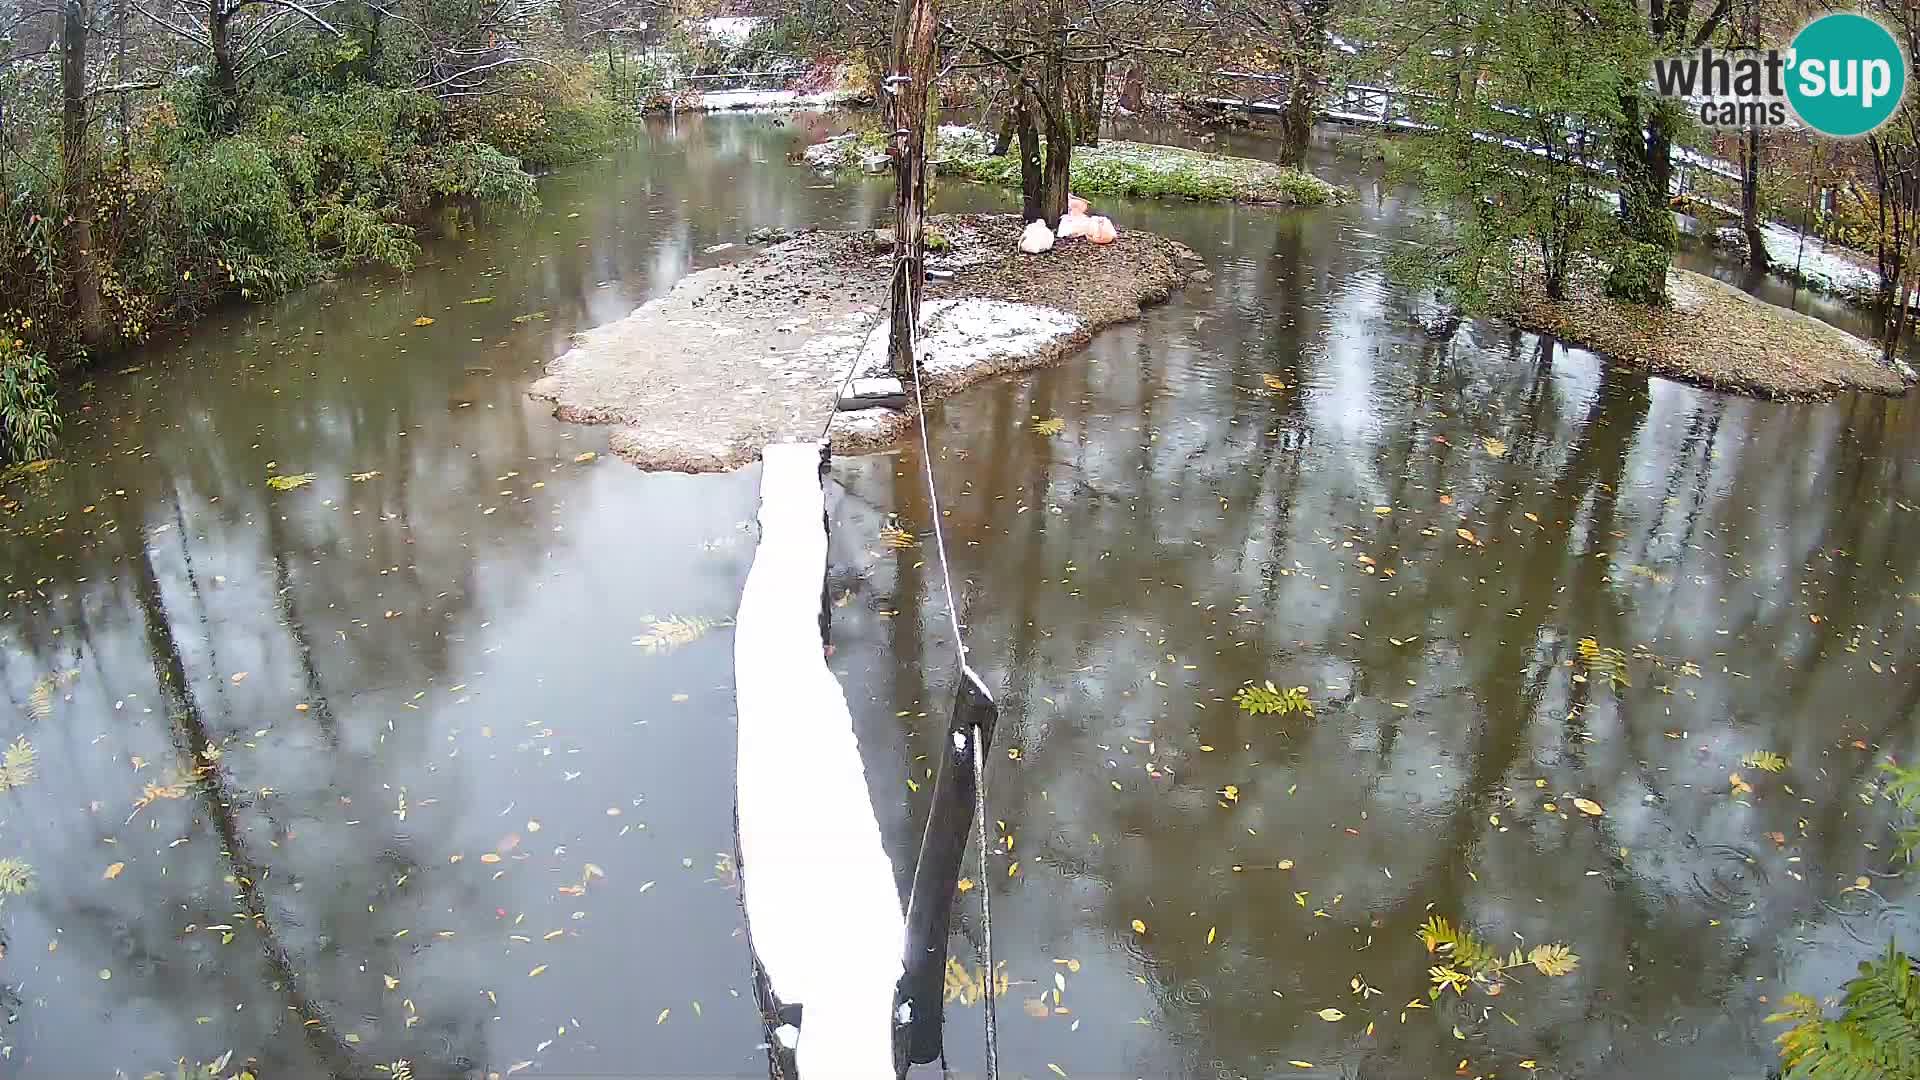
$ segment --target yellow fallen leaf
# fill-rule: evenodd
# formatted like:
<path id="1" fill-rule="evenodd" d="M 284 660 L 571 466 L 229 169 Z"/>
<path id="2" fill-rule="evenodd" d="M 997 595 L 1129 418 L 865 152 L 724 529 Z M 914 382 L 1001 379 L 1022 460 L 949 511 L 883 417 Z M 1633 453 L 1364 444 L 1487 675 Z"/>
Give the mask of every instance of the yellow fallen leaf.
<path id="1" fill-rule="evenodd" d="M 1336 1022 L 1345 1018 L 1345 1013 L 1336 1008 L 1326 1008 L 1318 1011 L 1314 1014 L 1326 1022 Z"/>
<path id="2" fill-rule="evenodd" d="M 103 874 L 103 878 L 109 880 L 117 878 L 124 870 L 124 862 L 115 862 L 108 866 Z"/>
<path id="3" fill-rule="evenodd" d="M 413 320 L 413 325 L 417 327 L 421 327 L 433 325 L 435 321 L 432 317 L 422 316 Z"/>
<path id="4" fill-rule="evenodd" d="M 501 861 L 501 856 L 493 852 L 488 852 L 480 856 L 480 860 L 484 863 L 497 863 Z"/>
<path id="5" fill-rule="evenodd" d="M 1505 442 L 1497 438 L 1483 437 L 1483 445 L 1490 456 L 1497 458 L 1503 457 L 1508 451 L 1508 447 Z"/>
<path id="6" fill-rule="evenodd" d="M 1753 792 L 1752 786 L 1746 782 L 1740 773 L 1734 772 L 1729 776 L 1730 788 L 1730 793 L 1736 794 L 1741 793 L 1749 794 Z"/>
<path id="7" fill-rule="evenodd" d="M 1050 1071 L 1059 1076 L 1065 1078 L 1068 1074 L 1056 1064 L 1050 1062 L 1046 1065 Z"/>
<path id="8" fill-rule="evenodd" d="M 547 965 L 541 964 L 531 969 L 528 974 L 528 978 L 537 977 L 547 969 Z"/>
<path id="9" fill-rule="evenodd" d="M 1296 1059 L 1291 1059 L 1288 1063 L 1300 1069 L 1312 1069 L 1318 1067 L 1313 1063 Z"/>
<path id="10" fill-rule="evenodd" d="M 663 1024 L 670 1012 L 670 1008 L 663 1008 L 656 1018 L 656 1026 Z"/>
<path id="11" fill-rule="evenodd" d="M 1464 541 L 1479 546 L 1480 542 L 1472 530 L 1463 527 L 1456 529 L 1456 535 Z"/>
<path id="12" fill-rule="evenodd" d="M 1207 937 L 1207 943 L 1212 944 L 1216 941 L 1217 927 L 1210 927 Z"/>
<path id="13" fill-rule="evenodd" d="M 1239 798 L 1239 790 L 1237 785 L 1229 784 L 1224 787 L 1222 794 L 1228 802 L 1237 802 Z"/>
<path id="14" fill-rule="evenodd" d="M 964 893 L 970 891 L 976 886 L 972 879 L 963 877 L 957 882 L 956 886 L 957 892 Z"/>
<path id="15" fill-rule="evenodd" d="M 1295 865 L 1293 859 L 1281 859 L 1277 865 L 1280 870 L 1291 870 Z"/>
<path id="16" fill-rule="evenodd" d="M 383 978 L 387 989 L 392 990 L 396 989 L 398 985 L 398 979 L 390 975 L 384 975 Z"/>
<path id="17" fill-rule="evenodd" d="M 1596 802 L 1585 798 L 1574 798 L 1573 803 L 1583 813 L 1590 816 L 1602 816 L 1605 812 L 1602 806 Z"/>
<path id="18" fill-rule="evenodd" d="M 1134 919 L 1131 923 L 1132 928 L 1136 934 L 1145 934 L 1147 931 L 1147 925 L 1140 919 Z"/>
<path id="19" fill-rule="evenodd" d="M 593 451 L 587 451 L 575 456 L 573 460 L 577 463 L 583 463 L 591 461 L 597 457 L 597 453 Z"/>

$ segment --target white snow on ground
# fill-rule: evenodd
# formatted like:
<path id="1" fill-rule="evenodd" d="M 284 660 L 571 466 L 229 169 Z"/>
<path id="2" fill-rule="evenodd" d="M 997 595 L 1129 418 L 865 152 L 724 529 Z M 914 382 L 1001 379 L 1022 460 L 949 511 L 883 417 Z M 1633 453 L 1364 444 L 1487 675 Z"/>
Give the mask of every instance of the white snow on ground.
<path id="1" fill-rule="evenodd" d="M 759 517 L 761 537 L 737 613 L 735 638 L 738 727 L 737 802 L 744 904 L 753 947 L 779 1000 L 805 1008 L 796 1054 L 801 1077 L 892 1080 L 891 1017 L 894 989 L 903 971 L 905 926 L 891 862 L 885 852 L 843 689 L 825 663 L 819 617 L 827 551 L 818 443 L 773 444 L 765 448 Z"/>
<path id="2" fill-rule="evenodd" d="M 979 365 L 1007 356 L 1036 354 L 1082 328 L 1080 317 L 1056 308 L 981 298 L 931 299 L 921 305 L 920 344 L 927 358 L 922 371 L 931 377 L 963 373 Z M 854 372 L 856 376 L 888 374 L 888 329 L 885 321 L 867 313 L 850 313 L 832 331 L 810 339 L 800 350 L 808 368 L 818 363 L 851 364 L 857 352 L 861 359 Z"/>
<path id="3" fill-rule="evenodd" d="M 825 109 L 847 104 L 857 99 L 860 94 L 856 91 L 831 91 L 804 95 L 792 90 L 740 90 L 710 92 L 701 94 L 696 107 L 705 111 L 719 111 L 749 109 Z"/>
<path id="4" fill-rule="evenodd" d="M 1761 233 L 1770 260 L 1784 271 L 1796 271 L 1809 285 L 1822 290 L 1856 298 L 1870 298 L 1877 290 L 1880 278 L 1877 271 L 1862 266 L 1842 256 L 1831 253 L 1820 239 L 1810 236 L 1803 239 L 1798 233 L 1778 225 L 1767 225 Z"/>
<path id="5" fill-rule="evenodd" d="M 705 35 L 710 39 L 737 47 L 745 44 L 755 28 L 766 20 L 756 17 L 720 17 L 707 19 L 704 25 Z"/>

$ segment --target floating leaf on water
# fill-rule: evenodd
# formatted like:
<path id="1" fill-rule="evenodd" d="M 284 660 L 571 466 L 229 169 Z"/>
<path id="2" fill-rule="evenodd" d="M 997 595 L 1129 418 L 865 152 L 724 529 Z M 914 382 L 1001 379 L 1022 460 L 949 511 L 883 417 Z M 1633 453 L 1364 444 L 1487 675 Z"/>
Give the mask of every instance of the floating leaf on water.
<path id="1" fill-rule="evenodd" d="M 1579 958 L 1564 944 L 1556 943 L 1536 946 L 1527 954 L 1527 961 L 1543 974 L 1550 976 L 1565 976 L 1577 967 Z"/>
<path id="2" fill-rule="evenodd" d="M 957 892 L 964 893 L 970 891 L 976 886 L 971 878 L 963 877 L 957 882 L 956 886 Z"/>
<path id="3" fill-rule="evenodd" d="M 435 321 L 432 317 L 422 316 L 413 320 L 413 325 L 417 327 L 423 327 L 433 325 Z"/>
<path id="4" fill-rule="evenodd" d="M 1507 443 L 1497 438 L 1483 437 L 1483 444 L 1487 453 L 1494 458 L 1499 458 L 1505 456 L 1509 449 Z"/>
<path id="5" fill-rule="evenodd" d="M 1743 756 L 1740 762 L 1743 766 L 1762 770 L 1771 773 L 1777 773 L 1783 771 L 1788 765 L 1787 759 L 1776 753 L 1764 750 L 1749 753 Z"/>
<path id="6" fill-rule="evenodd" d="M 1143 934 L 1147 933 L 1147 926 L 1141 919 L 1132 919 L 1131 926 L 1134 932 L 1138 934 Z"/>
<path id="7" fill-rule="evenodd" d="M 1600 646 L 1595 639 L 1589 637 L 1578 640 L 1576 647 L 1588 677 L 1603 679 L 1617 689 L 1631 687 L 1627 676 L 1626 655 L 1621 649 Z"/>
<path id="8" fill-rule="evenodd" d="M 32 865 L 14 858 L 0 858 L 0 901 L 9 896 L 25 895 L 32 887 L 34 871 Z"/>
<path id="9" fill-rule="evenodd" d="M 33 747 L 23 735 L 7 747 L 0 759 L 0 792 L 23 786 L 34 779 L 36 772 L 36 756 Z"/>
<path id="10" fill-rule="evenodd" d="M 495 298 L 491 296 L 486 296 L 467 299 L 462 301 L 462 305 L 481 305 L 493 303 Z"/>
<path id="11" fill-rule="evenodd" d="M 1734 772 L 1729 775 L 1730 794 L 1751 794 L 1754 789 L 1738 772 Z"/>
<path id="12" fill-rule="evenodd" d="M 598 457 L 597 452 L 591 451 L 585 451 L 575 456 L 573 460 L 576 463 L 585 463 L 593 461 Z"/>
<path id="13" fill-rule="evenodd" d="M 117 878 L 123 872 L 125 864 L 122 862 L 114 862 L 108 866 L 103 874 L 103 879 L 110 880 Z"/>
<path id="14" fill-rule="evenodd" d="M 1345 1018 L 1346 1014 L 1339 1009 L 1330 1007 L 1319 1010 L 1314 1014 L 1324 1021 L 1331 1022 L 1336 1022 Z"/>
<path id="15" fill-rule="evenodd" d="M 718 626 L 725 625 L 725 621 L 696 616 L 669 616 L 664 619 L 652 621 L 648 632 L 635 638 L 632 643 L 649 652 L 668 652 L 698 640 Z"/>
<path id="16" fill-rule="evenodd" d="M 917 537 L 912 533 L 891 524 L 880 529 L 879 538 L 884 546 L 896 549 L 910 549 L 916 547 L 918 542 Z"/>
<path id="17" fill-rule="evenodd" d="M 1262 382 L 1266 388 L 1273 390 L 1283 390 L 1287 388 L 1287 383 L 1277 375 L 1269 373 L 1264 373 L 1261 377 Z"/>
<path id="18" fill-rule="evenodd" d="M 1059 435 L 1064 431 L 1065 423 L 1063 419 L 1056 417 L 1033 421 L 1032 426 L 1033 431 L 1040 435 L 1049 437 Z"/>
<path id="19" fill-rule="evenodd" d="M 1472 530 L 1462 527 L 1456 529 L 1456 535 L 1462 540 L 1468 543 L 1480 546 L 1481 542 Z"/>
<path id="20" fill-rule="evenodd" d="M 1223 788 L 1222 794 L 1228 802 L 1238 802 L 1240 795 L 1237 785 L 1229 784 Z"/>
<path id="21" fill-rule="evenodd" d="M 1305 687 L 1276 688 L 1270 680 L 1261 685 L 1251 685 L 1240 688 L 1234 695 L 1234 701 L 1240 709 L 1252 715 L 1273 714 L 1283 715 L 1296 712 L 1312 715 L 1313 709 Z"/>
<path id="22" fill-rule="evenodd" d="M 1605 811 L 1601 805 L 1589 799 L 1577 797 L 1573 801 L 1574 805 L 1584 814 L 1591 816 L 1602 816 Z"/>
<path id="23" fill-rule="evenodd" d="M 304 473 L 300 474 L 285 474 L 268 477 L 267 484 L 272 490 L 283 492 L 293 490 L 310 484 L 315 478 L 315 473 Z"/>
<path id="24" fill-rule="evenodd" d="M 381 475 L 380 470 L 369 470 L 349 474 L 349 478 L 352 482 L 359 483 L 363 483 L 368 481 Z"/>
<path id="25" fill-rule="evenodd" d="M 1059 1077 L 1066 1078 L 1068 1075 L 1061 1067 L 1056 1064 L 1049 1062 L 1046 1067 Z"/>
<path id="26" fill-rule="evenodd" d="M 528 978 L 536 977 L 543 973 L 547 968 L 547 964 L 542 964 L 536 966 L 529 971 Z"/>

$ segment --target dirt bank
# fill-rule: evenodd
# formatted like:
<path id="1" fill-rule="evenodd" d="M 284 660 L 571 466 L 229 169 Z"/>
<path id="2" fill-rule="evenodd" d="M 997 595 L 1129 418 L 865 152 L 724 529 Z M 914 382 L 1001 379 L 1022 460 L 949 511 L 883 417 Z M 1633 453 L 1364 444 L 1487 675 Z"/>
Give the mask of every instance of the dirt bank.
<path id="1" fill-rule="evenodd" d="M 621 320 L 578 335 L 575 347 L 552 362 L 528 393 L 556 404 L 556 416 L 568 421 L 619 425 L 609 442 L 616 452 L 646 469 L 692 472 L 723 471 L 746 465 L 770 441 L 819 437 L 830 416 L 835 449 L 858 450 L 887 446 L 912 429 L 909 414 L 881 408 L 832 414 L 836 391 L 857 357 L 857 376 L 885 371 L 883 319 L 892 251 L 884 235 L 862 231 L 806 233 L 744 261 L 691 274 L 671 291 Z M 951 279 L 930 281 L 921 321 L 922 340 L 933 354 L 926 371 L 930 399 L 937 400 L 991 375 L 1045 366 L 1084 346 L 1099 328 L 1138 316 L 1141 305 L 1163 300 L 1199 268 L 1198 256 L 1180 244 L 1148 234 L 1128 231 L 1106 248 L 1073 239 L 1038 257 L 1017 252 L 1018 218 L 998 215 L 941 215 L 930 220 L 948 246 L 929 258 L 933 269 L 951 271 Z"/>
<path id="2" fill-rule="evenodd" d="M 1659 375 L 1713 388 L 1778 399 L 1813 400 L 1852 390 L 1901 395 L 1910 386 L 1903 373 L 1882 363 L 1878 347 L 1824 322 L 1763 301 L 1709 277 L 1675 267 L 1669 270 L 1670 309 L 1658 310 L 1612 301 L 1601 295 L 1597 280 L 1575 281 L 1566 301 L 1551 301 L 1538 289 L 1520 295 L 1506 314 L 1519 324 Z"/>

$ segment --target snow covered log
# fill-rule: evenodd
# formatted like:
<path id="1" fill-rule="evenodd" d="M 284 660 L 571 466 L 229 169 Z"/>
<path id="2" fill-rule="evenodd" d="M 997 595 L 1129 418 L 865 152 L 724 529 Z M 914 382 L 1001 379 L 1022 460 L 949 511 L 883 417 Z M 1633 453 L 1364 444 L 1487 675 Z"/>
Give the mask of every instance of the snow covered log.
<path id="1" fill-rule="evenodd" d="M 776 1073 L 789 1061 L 803 1080 L 893 1080 L 893 1000 L 903 968 L 905 925 L 892 865 L 884 850 L 844 692 L 825 662 L 822 626 L 827 545 L 820 442 L 770 444 L 763 452 L 759 541 L 735 621 L 735 670 L 738 735 L 736 810 L 742 896 Z"/>

